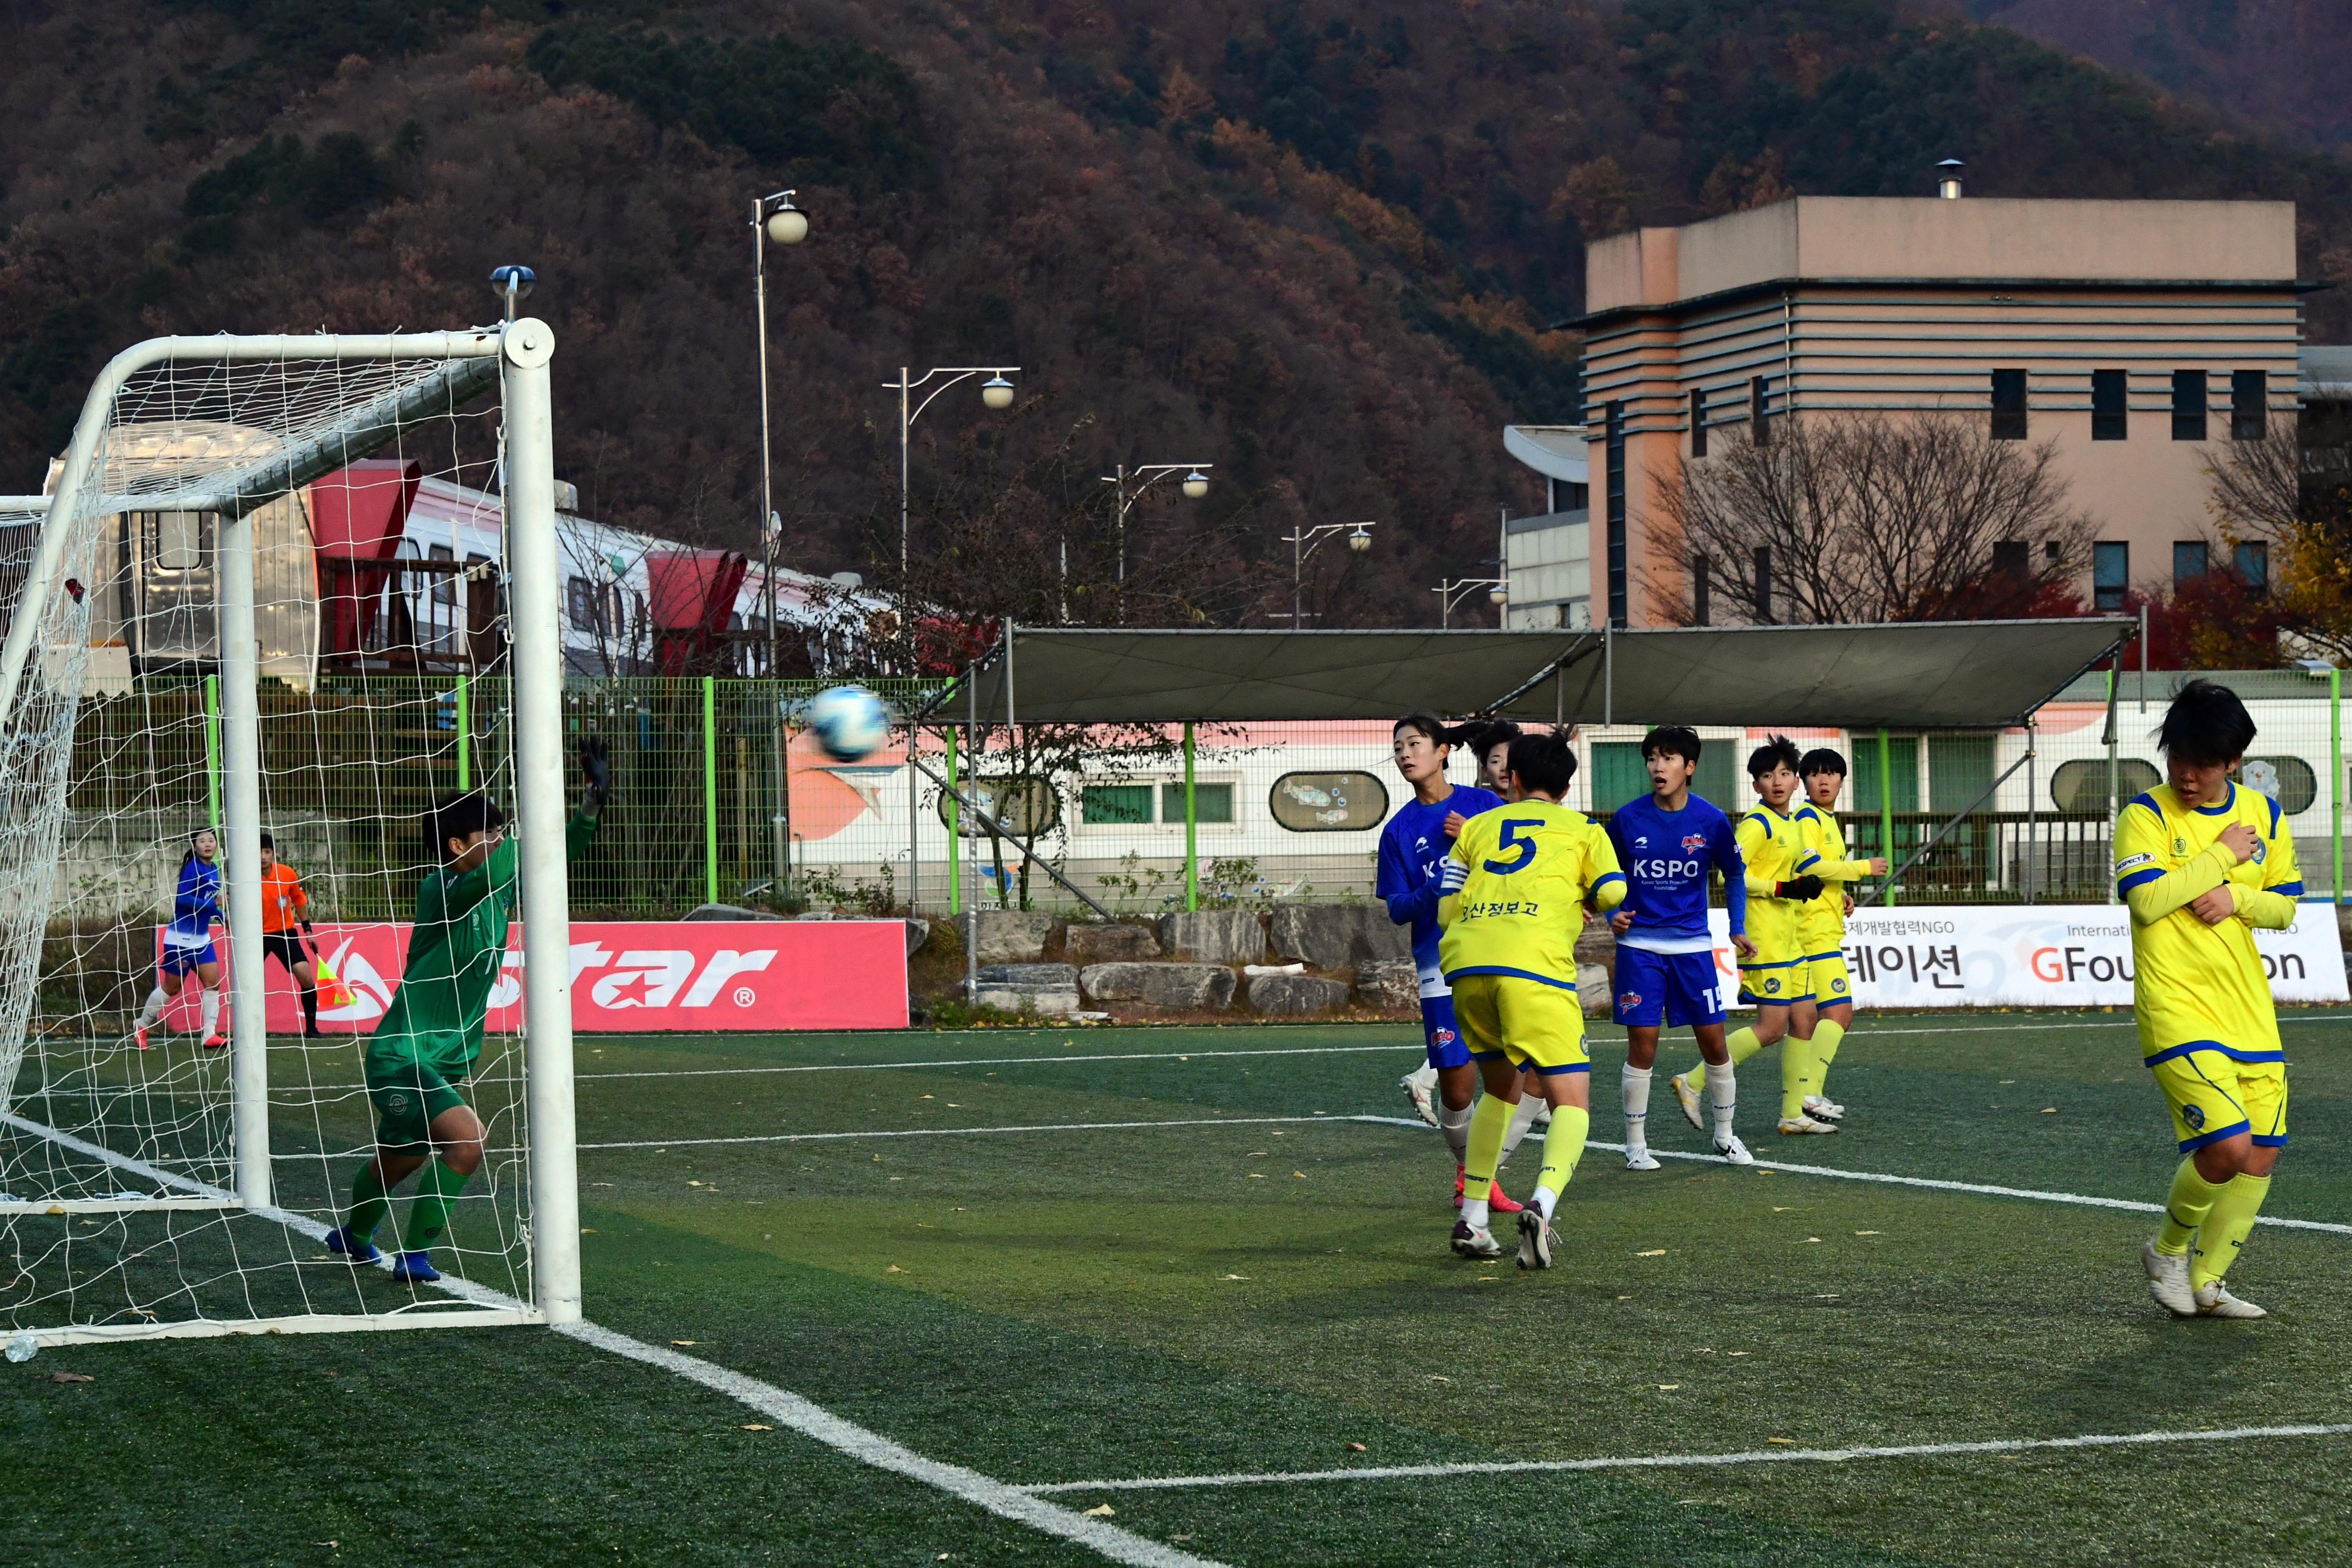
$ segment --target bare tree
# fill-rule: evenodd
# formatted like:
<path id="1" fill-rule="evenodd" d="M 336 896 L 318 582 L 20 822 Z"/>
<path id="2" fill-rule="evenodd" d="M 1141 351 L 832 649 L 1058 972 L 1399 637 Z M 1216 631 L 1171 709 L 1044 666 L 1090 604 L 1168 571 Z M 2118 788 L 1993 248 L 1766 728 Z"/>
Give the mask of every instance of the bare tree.
<path id="1" fill-rule="evenodd" d="M 1928 620 L 2043 613 L 2071 596 L 2071 584 L 2087 566 L 2096 520 L 2069 505 L 2067 483 L 2055 468 L 2055 442 L 2030 445 L 1991 439 L 1981 420 L 1931 414 L 1894 417 L 1876 414 L 1801 415 L 1780 422 L 1766 445 L 1738 438 L 1654 479 L 1654 529 L 1646 584 L 1677 620 L 1808 624 Z"/>
<path id="2" fill-rule="evenodd" d="M 2281 624 L 2340 663 L 2352 659 L 2352 477 L 2343 466 L 2343 447 L 2313 442 L 2294 421 L 2273 421 L 2264 437 L 2208 447 L 2209 511 L 2224 543 L 2233 546 L 2255 542 L 2270 547 L 2269 581 L 2244 585 L 2255 594 L 2265 594 Z"/>

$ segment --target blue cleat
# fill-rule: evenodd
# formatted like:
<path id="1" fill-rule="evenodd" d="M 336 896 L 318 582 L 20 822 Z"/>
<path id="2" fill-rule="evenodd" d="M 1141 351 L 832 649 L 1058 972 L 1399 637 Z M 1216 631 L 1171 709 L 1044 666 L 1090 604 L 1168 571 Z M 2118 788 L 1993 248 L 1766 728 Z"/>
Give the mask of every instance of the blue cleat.
<path id="1" fill-rule="evenodd" d="M 428 1253 L 423 1250 L 403 1251 L 395 1256 L 390 1272 L 393 1279 L 409 1282 L 437 1282 L 443 1278 L 431 1265 Z"/>
<path id="2" fill-rule="evenodd" d="M 347 1226 L 338 1227 L 328 1234 L 325 1244 L 331 1253 L 345 1257 L 354 1265 L 365 1265 L 379 1261 L 383 1254 L 372 1242 L 354 1237 Z"/>

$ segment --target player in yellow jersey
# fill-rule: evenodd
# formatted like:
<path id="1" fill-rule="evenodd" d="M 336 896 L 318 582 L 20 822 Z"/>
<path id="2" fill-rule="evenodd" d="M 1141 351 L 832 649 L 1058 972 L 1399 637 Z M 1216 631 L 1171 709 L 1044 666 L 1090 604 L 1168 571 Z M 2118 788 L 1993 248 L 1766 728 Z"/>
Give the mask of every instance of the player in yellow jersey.
<path id="1" fill-rule="evenodd" d="M 2286 1063 L 2267 978 L 2251 932 L 2291 925 L 2303 889 L 2287 826 L 2276 803 L 2231 781 L 2257 731 L 2242 700 L 2225 687 L 2200 679 L 2178 690 L 2158 731 L 2168 781 L 2123 807 L 2114 832 L 2117 890 L 2130 909 L 2136 1013 L 2143 1056 L 2171 1110 L 2182 1161 L 2172 1180 L 2161 1225 L 2141 1256 L 2154 1299 L 2178 1317 L 2262 1318 L 2264 1310 L 2230 1294 L 2223 1280 L 2260 1213 L 2285 1136 Z"/>
<path id="2" fill-rule="evenodd" d="M 1557 1238 L 1552 1215 L 1582 1152 L 1589 1130 L 1589 1068 L 1573 950 L 1588 907 L 1604 910 L 1622 900 L 1627 884 L 1607 836 L 1583 814 L 1559 804 L 1573 777 L 1577 762 L 1563 734 L 1526 734 L 1510 743 L 1508 804 L 1467 820 L 1442 868 L 1440 964 L 1453 994 L 1456 1022 L 1486 1089 L 1474 1113 L 1467 1147 L 1465 1200 L 1452 1245 L 1464 1257 L 1491 1259 L 1503 1252 L 1488 1226 L 1488 1193 L 1528 1069 L 1532 1069 L 1552 1110 L 1537 1186 L 1519 1215 L 1518 1263 L 1522 1268 L 1549 1268 Z"/>
<path id="3" fill-rule="evenodd" d="M 1789 1035 L 1793 1005 L 1811 1000 L 1801 909 L 1821 896 L 1823 884 L 1808 870 L 1819 858 L 1804 842 L 1790 807 L 1799 787 L 1800 753 L 1788 737 L 1772 734 L 1748 759 L 1748 771 L 1760 804 L 1738 820 L 1734 833 L 1746 868 L 1747 933 L 1757 951 L 1740 959 L 1740 1001 L 1757 1006 L 1757 1022 L 1732 1033 L 1727 1043 L 1733 1068 Z M 1782 1051 L 1783 1092 L 1779 1131 L 1783 1134 L 1834 1133 L 1837 1126 L 1807 1115 L 1804 1100 L 1817 1089 L 1811 1048 L 1792 1043 Z M 1699 1097 L 1706 1084 L 1703 1061 L 1670 1081 L 1687 1120 L 1700 1127 Z"/>
<path id="4" fill-rule="evenodd" d="M 1822 893 L 1800 908 L 1799 930 L 1805 958 L 1806 977 L 1802 987 L 1812 998 L 1792 1005 L 1791 1040 L 1783 1056 L 1802 1045 L 1811 1055 L 1812 1092 L 1802 1097 L 1801 1110 L 1817 1122 L 1842 1123 L 1845 1109 L 1827 1095 L 1827 1071 L 1853 1019 L 1853 987 L 1843 951 L 1845 920 L 1854 903 L 1846 885 L 1863 877 L 1885 877 L 1888 864 L 1883 858 L 1851 858 L 1833 810 L 1848 773 L 1844 758 L 1832 748 L 1816 748 L 1801 758 L 1800 771 L 1805 799 L 1793 814 L 1801 841 L 1812 858 L 1803 860 L 1804 874 L 1822 879 Z"/>

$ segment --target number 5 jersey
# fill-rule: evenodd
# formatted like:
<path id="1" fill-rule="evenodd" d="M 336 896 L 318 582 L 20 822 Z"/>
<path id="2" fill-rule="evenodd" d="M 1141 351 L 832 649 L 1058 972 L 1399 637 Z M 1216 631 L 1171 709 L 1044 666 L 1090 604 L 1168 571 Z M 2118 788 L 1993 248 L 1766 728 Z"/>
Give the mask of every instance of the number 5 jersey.
<path id="1" fill-rule="evenodd" d="M 1448 984 L 1467 973 L 1518 976 L 1573 991 L 1576 978 L 1574 946 L 1583 924 L 1582 906 L 1588 898 L 1605 910 L 1622 901 L 1627 885 L 1613 848 L 1604 832 L 1580 812 L 1537 797 L 1491 809 L 1467 822 L 1441 872 L 1445 896 L 1441 910 L 1440 963 Z"/>

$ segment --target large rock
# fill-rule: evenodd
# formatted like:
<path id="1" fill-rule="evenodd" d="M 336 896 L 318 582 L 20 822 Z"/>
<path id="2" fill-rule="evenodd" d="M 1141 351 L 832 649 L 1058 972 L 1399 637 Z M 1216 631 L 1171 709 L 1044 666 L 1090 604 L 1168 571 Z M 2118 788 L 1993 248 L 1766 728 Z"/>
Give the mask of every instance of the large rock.
<path id="1" fill-rule="evenodd" d="M 996 910 L 978 912 L 966 918 L 967 929 L 977 920 L 977 959 L 982 964 L 1034 962 L 1041 958 L 1062 922 L 1050 913 Z"/>
<path id="2" fill-rule="evenodd" d="M 1236 984 L 1233 970 L 1218 964 L 1174 963 L 1112 963 L 1089 966 L 1079 973 L 1079 982 L 1087 996 L 1098 1003 L 1119 1002 L 1157 1008 L 1192 1010 L 1223 1010 L 1230 1005 Z"/>
<path id="3" fill-rule="evenodd" d="M 1161 949 L 1150 928 L 1140 924 L 1096 922 L 1068 924 L 1065 932 L 1066 952 L 1073 963 L 1082 963 L 1159 958 Z"/>
<path id="4" fill-rule="evenodd" d="M 1079 1011 L 1078 973 L 1073 964 L 1042 963 L 989 963 L 978 967 L 975 1003 L 1008 1011 L 1066 1016 Z"/>
<path id="5" fill-rule="evenodd" d="M 1272 919 L 1273 943 L 1283 957 L 1305 962 L 1320 968 L 1346 967 L 1374 960 L 1411 957 L 1410 927 L 1393 923 L 1383 904 L 1370 902 L 1326 905 L 1285 904 L 1275 910 Z"/>
<path id="6" fill-rule="evenodd" d="M 1264 974 L 1251 978 L 1248 988 L 1248 1002 L 1256 1012 L 1272 1015 L 1312 1015 L 1327 1012 L 1346 1005 L 1349 988 L 1339 981 L 1307 975 Z"/>
<path id="7" fill-rule="evenodd" d="M 1360 1001 L 1388 1011 L 1411 1013 L 1417 1010 L 1419 994 L 1417 965 L 1410 958 L 1370 960 L 1356 966 L 1356 989 Z"/>
<path id="8" fill-rule="evenodd" d="M 1579 994 L 1583 1013 L 1590 1018 L 1610 1017 L 1612 1014 L 1613 991 L 1611 972 L 1597 964 L 1580 963 L 1577 967 Z"/>
<path id="9" fill-rule="evenodd" d="M 1265 957 L 1266 942 L 1257 913 L 1236 909 L 1175 912 L 1160 917 L 1158 932 L 1160 947 L 1170 954 L 1186 959 L 1221 963 L 1255 963 Z"/>

